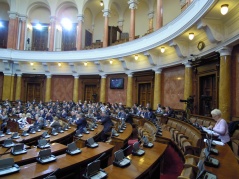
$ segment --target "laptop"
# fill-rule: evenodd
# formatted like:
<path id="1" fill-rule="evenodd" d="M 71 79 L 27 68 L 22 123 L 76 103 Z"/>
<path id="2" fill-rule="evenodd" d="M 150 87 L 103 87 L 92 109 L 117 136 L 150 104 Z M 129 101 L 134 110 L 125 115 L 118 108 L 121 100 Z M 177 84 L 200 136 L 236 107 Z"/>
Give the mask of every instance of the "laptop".
<path id="1" fill-rule="evenodd" d="M 0 159 L 0 176 L 2 176 L 12 173 L 20 171 L 20 167 L 16 164 L 14 164 L 14 159 L 12 158 L 6 158 L 4 159 Z"/>
<path id="2" fill-rule="evenodd" d="M 6 141 L 5 139 L 2 145 L 2 146 L 7 148 L 15 146 L 15 143 L 11 140 L 13 139 L 6 139 Z"/>
<path id="3" fill-rule="evenodd" d="M 93 138 L 89 138 L 88 140 L 87 138 L 86 145 L 86 146 L 91 148 L 95 148 L 99 146 L 99 144 L 95 142 Z"/>
<path id="4" fill-rule="evenodd" d="M 18 132 L 14 132 L 11 137 L 12 139 L 16 139 L 20 138 L 20 135 L 19 137 Z"/>
<path id="5" fill-rule="evenodd" d="M 140 148 L 140 143 L 139 142 L 135 142 L 133 145 L 133 147 L 132 154 L 137 156 L 141 156 L 145 154 L 145 151 L 141 149 Z"/>
<path id="6" fill-rule="evenodd" d="M 87 167 L 86 174 L 82 176 L 86 177 L 84 178 L 97 179 L 102 179 L 107 177 L 107 173 L 103 170 L 100 167 L 100 160 L 95 160 L 97 161 L 94 161 L 88 164 Z"/>
<path id="7" fill-rule="evenodd" d="M 41 150 L 39 153 L 38 158 L 37 156 L 37 161 L 42 164 L 48 163 L 56 160 L 56 157 L 55 156 L 51 154 L 51 149 L 43 149 L 45 150 Z"/>
<path id="8" fill-rule="evenodd" d="M 121 150 L 119 150 L 114 153 L 115 157 L 115 160 L 113 162 L 114 165 L 122 168 L 127 166 L 130 165 L 131 161 L 130 159 L 124 156 L 123 150 L 119 149 Z"/>
<path id="9" fill-rule="evenodd" d="M 81 153 L 81 150 L 77 147 L 75 142 L 73 142 L 67 145 L 67 149 L 66 152 L 71 155 L 75 155 L 76 154 Z"/>
<path id="10" fill-rule="evenodd" d="M 50 144 L 47 142 L 50 142 L 45 139 L 40 139 L 39 138 L 37 147 L 41 149 L 48 148 L 50 147 Z"/>
<path id="11" fill-rule="evenodd" d="M 14 155 L 18 155 L 22 154 L 27 153 L 27 149 L 26 151 L 25 146 L 22 142 L 22 144 L 18 144 L 12 147 L 11 154 Z"/>

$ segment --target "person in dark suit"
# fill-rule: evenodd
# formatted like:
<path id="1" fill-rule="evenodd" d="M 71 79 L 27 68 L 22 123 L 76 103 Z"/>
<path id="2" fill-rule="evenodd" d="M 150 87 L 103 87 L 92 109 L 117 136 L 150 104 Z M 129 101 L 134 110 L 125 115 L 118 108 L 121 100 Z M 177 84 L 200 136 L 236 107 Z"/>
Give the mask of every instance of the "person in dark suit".
<path id="1" fill-rule="evenodd" d="M 45 125 L 44 126 L 44 121 L 42 117 L 38 117 L 40 116 L 37 114 L 35 116 L 36 121 L 33 125 L 28 128 L 27 132 L 30 132 L 32 128 L 37 128 L 38 126 L 39 129 L 43 129 Z"/>
<path id="2" fill-rule="evenodd" d="M 87 122 L 85 118 L 84 119 L 84 115 L 85 114 L 81 113 L 76 115 L 76 119 L 75 123 L 77 126 L 77 130 L 80 130 L 80 133 L 83 133 L 84 132 L 84 128 L 86 128 Z"/>
<path id="3" fill-rule="evenodd" d="M 107 137 L 109 137 L 108 133 L 111 131 L 113 124 L 113 123 L 110 118 L 106 113 L 105 111 L 102 111 L 101 118 L 100 120 L 97 120 L 102 123 L 103 126 L 104 124 L 103 132 L 101 134 L 101 139 L 104 143 L 107 139 Z"/>
<path id="4" fill-rule="evenodd" d="M 167 106 L 165 109 L 165 113 L 162 115 L 169 117 L 175 117 L 174 110 Z"/>
<path id="5" fill-rule="evenodd" d="M 125 121 L 126 123 L 130 123 L 132 126 L 133 122 L 133 118 L 131 114 L 130 114 L 128 109 L 125 110 L 126 116 L 126 120 Z"/>
<path id="6" fill-rule="evenodd" d="M 54 118 L 53 122 L 49 125 L 51 126 L 49 127 L 56 128 L 62 127 L 58 118 L 59 117 L 54 117 Z"/>

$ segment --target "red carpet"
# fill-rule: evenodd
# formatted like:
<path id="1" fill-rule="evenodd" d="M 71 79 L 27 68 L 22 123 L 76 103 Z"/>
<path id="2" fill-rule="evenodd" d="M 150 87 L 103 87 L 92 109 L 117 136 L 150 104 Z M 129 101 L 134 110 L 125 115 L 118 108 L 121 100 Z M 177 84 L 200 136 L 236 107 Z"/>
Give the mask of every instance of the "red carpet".
<path id="1" fill-rule="evenodd" d="M 169 145 L 165 152 L 164 164 L 163 173 L 160 175 L 160 179 L 178 179 L 176 178 L 180 175 L 183 168 L 183 163 L 177 152 L 175 151 L 171 145 Z"/>

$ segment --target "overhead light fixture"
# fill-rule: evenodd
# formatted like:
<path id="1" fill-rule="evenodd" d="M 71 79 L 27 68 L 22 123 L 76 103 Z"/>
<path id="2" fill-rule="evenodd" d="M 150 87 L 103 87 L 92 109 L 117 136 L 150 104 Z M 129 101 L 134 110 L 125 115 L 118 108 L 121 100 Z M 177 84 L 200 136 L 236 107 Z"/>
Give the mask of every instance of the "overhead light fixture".
<path id="1" fill-rule="evenodd" d="M 63 18 L 61 21 L 61 23 L 64 28 L 65 29 L 70 31 L 72 28 L 72 24 L 71 20 L 67 18 Z"/>
<path id="2" fill-rule="evenodd" d="M 194 39 L 194 33 L 189 33 L 189 39 L 192 40 Z"/>
<path id="3" fill-rule="evenodd" d="M 114 61 L 110 60 L 110 64 L 114 63 L 112 62 Z"/>
<path id="4" fill-rule="evenodd" d="M 0 20 L 0 28 L 4 27 L 2 22 Z"/>
<path id="5" fill-rule="evenodd" d="M 87 62 L 84 62 L 84 66 L 87 66 Z"/>
<path id="6" fill-rule="evenodd" d="M 161 47 L 160 49 L 161 53 L 164 53 L 165 51 L 165 47 Z"/>
<path id="7" fill-rule="evenodd" d="M 40 24 L 36 24 L 35 28 L 38 30 L 42 30 L 43 26 Z"/>
<path id="8" fill-rule="evenodd" d="M 35 64 L 32 62 L 29 64 L 32 66 Z"/>
<path id="9" fill-rule="evenodd" d="M 136 55 L 134 56 L 135 60 L 138 60 L 139 56 L 138 58 L 138 55 Z"/>
<path id="10" fill-rule="evenodd" d="M 222 15 L 226 15 L 228 12 L 228 6 L 230 5 L 226 4 L 222 4 L 224 5 L 221 5 L 221 13 Z"/>
<path id="11" fill-rule="evenodd" d="M 61 63 L 58 63 L 59 68 L 61 65 Z"/>
<path id="12" fill-rule="evenodd" d="M 103 1 L 100 1 L 100 6 L 103 6 Z"/>

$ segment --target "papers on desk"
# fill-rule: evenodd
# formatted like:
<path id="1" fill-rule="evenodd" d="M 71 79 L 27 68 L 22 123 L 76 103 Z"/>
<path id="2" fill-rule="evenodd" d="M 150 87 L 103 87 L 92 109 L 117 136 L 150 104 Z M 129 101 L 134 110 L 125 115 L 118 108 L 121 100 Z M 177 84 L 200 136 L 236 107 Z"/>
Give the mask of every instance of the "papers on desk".
<path id="1" fill-rule="evenodd" d="M 221 146 L 225 145 L 223 142 L 214 140 L 213 139 L 212 144 L 216 145 L 220 145 Z M 205 144 L 207 140 L 208 139 L 204 139 Z"/>
<path id="2" fill-rule="evenodd" d="M 211 135 L 212 133 L 214 136 L 218 136 L 220 135 L 215 132 L 205 127 L 202 127 L 203 131 Z"/>

